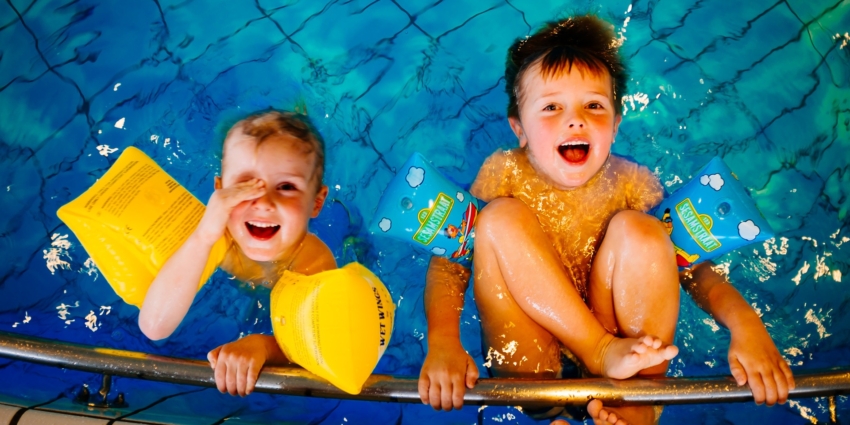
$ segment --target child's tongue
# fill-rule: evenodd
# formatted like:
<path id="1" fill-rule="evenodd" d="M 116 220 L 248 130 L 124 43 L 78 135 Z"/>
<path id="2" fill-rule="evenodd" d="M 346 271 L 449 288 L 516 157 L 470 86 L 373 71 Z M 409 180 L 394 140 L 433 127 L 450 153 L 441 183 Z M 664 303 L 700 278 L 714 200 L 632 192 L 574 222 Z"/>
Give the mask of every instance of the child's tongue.
<path id="1" fill-rule="evenodd" d="M 587 156 L 589 149 L 589 145 L 585 144 L 576 144 L 574 145 L 563 145 L 558 147 L 559 154 L 569 163 L 580 163 L 584 161 Z"/>
<path id="2" fill-rule="evenodd" d="M 245 224 L 248 231 L 251 235 L 253 237 L 260 240 L 268 240 L 280 229 L 279 225 L 268 226 L 268 227 L 255 226 L 247 222 Z"/>

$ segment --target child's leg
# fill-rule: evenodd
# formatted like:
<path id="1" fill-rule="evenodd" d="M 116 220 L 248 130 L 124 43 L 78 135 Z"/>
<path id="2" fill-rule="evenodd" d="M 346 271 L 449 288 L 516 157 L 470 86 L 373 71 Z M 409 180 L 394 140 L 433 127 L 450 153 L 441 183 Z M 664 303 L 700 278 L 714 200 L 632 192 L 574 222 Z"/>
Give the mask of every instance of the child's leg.
<path id="1" fill-rule="evenodd" d="M 611 332 L 623 337 L 636 337 L 648 334 L 658 336 L 666 343 L 672 343 L 679 309 L 679 279 L 672 244 L 666 231 L 655 217 L 635 211 L 623 211 L 613 217 L 592 266 L 588 296 L 588 302 L 599 321 Z M 597 421 L 614 423 L 619 418 L 634 424 L 655 423 L 657 412 L 652 406 L 616 408 L 603 407 L 597 399 L 588 405 L 589 414 Z M 660 375 L 666 371 L 669 363 L 665 361 L 659 365 L 642 370 L 639 375 Z"/>
<path id="2" fill-rule="evenodd" d="M 645 335 L 653 335 L 662 339 L 667 345 L 673 342 L 679 309 L 679 278 L 672 243 L 661 222 L 654 217 L 637 211 L 627 210 L 619 213 L 611 219 L 602 243 L 592 265 L 588 295 L 588 303 L 595 316 L 609 332 L 622 337 L 639 337 Z M 668 361 L 639 372 L 642 376 L 666 373 Z"/>
<path id="3" fill-rule="evenodd" d="M 481 213 L 476 224 L 475 269 L 475 299 L 480 312 L 485 344 L 491 351 L 491 369 L 497 376 L 528 376 L 534 373 L 544 373 L 540 377 L 554 376 L 560 368 L 558 341 L 570 349 L 592 373 L 619 378 L 629 377 L 641 370 L 672 358 L 677 351 L 674 347 L 662 346 L 659 339 L 640 340 L 615 338 L 606 331 L 584 303 L 573 283 L 567 279 L 564 268 L 538 223 L 535 215 L 520 200 L 501 198 L 490 203 Z"/>

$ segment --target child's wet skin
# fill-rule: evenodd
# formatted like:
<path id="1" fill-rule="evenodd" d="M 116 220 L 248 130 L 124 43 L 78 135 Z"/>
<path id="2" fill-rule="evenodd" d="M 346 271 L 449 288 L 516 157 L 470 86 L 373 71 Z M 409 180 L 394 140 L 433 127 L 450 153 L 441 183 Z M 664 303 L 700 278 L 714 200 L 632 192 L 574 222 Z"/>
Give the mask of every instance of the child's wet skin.
<path id="1" fill-rule="evenodd" d="M 526 151 L 518 149 L 504 152 L 503 157 L 504 174 L 483 168 L 473 187 L 477 192 L 502 194 L 510 191 L 513 197 L 522 201 L 534 210 L 540 225 L 564 265 L 569 278 L 573 281 L 582 298 L 587 298 L 587 285 L 591 263 L 603 239 L 608 222 L 617 211 L 629 208 L 639 208 L 656 204 L 660 199 L 662 193 L 656 182 L 651 181 L 651 173 L 639 173 L 636 165 L 612 156 L 584 186 L 568 190 L 559 190 L 552 187 L 548 180 L 540 176 L 529 161 Z M 485 163 L 484 167 L 491 166 L 495 168 L 497 164 Z"/>

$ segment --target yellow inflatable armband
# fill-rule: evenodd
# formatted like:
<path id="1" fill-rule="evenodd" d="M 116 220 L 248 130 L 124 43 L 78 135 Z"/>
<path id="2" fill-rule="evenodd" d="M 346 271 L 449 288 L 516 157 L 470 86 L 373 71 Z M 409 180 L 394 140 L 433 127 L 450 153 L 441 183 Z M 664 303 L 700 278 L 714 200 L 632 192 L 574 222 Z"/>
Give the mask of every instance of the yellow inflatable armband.
<path id="1" fill-rule="evenodd" d="M 58 210 L 57 215 L 76 235 L 106 280 L 125 302 L 138 307 L 142 305 L 148 288 L 165 261 L 176 251 L 195 229 L 205 211 L 204 205 L 164 171 L 149 157 L 137 148 L 128 147 L 104 175 L 84 193 Z M 227 242 L 223 238 L 215 244 L 200 281 L 199 288 L 205 283 L 223 259 L 227 248 Z"/>
<path id="2" fill-rule="evenodd" d="M 395 306 L 386 288 L 374 274 L 358 263 L 351 263 L 342 268 L 308 276 L 286 271 L 271 293 L 271 313 L 274 336 L 287 358 L 350 394 L 358 394 L 388 345 L 392 330 Z"/>

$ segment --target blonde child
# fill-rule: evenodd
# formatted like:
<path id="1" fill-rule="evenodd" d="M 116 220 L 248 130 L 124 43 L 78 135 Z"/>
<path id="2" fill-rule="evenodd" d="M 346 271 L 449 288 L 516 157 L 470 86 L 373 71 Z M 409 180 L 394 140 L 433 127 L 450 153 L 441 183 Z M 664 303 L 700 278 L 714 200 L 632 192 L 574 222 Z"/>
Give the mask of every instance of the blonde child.
<path id="1" fill-rule="evenodd" d="M 272 286 L 286 270 L 309 275 L 336 268 L 335 259 L 327 246 L 307 229 L 309 219 L 317 216 L 328 193 L 327 187 L 323 185 L 324 157 L 323 141 L 304 115 L 287 112 L 270 111 L 250 116 L 238 122 L 227 133 L 222 150 L 221 176 L 215 178 L 215 190 L 209 201 L 204 215 L 195 231 L 164 265 L 150 287 L 139 315 L 139 325 L 144 334 L 154 340 L 166 338 L 175 330 L 185 316 L 194 299 L 202 272 L 209 258 L 213 245 L 224 236 L 229 245 L 220 267 L 242 281 Z M 208 355 L 219 391 L 245 396 L 252 391 L 263 364 L 286 364 L 287 360 L 271 335 L 253 334 L 214 349 Z"/>
<path id="2" fill-rule="evenodd" d="M 561 353 L 577 358 L 586 373 L 618 379 L 665 374 L 670 359 L 679 351 L 672 344 L 679 310 L 679 276 L 671 242 L 661 222 L 645 213 L 662 200 L 663 188 L 649 169 L 609 153 L 621 120 L 621 100 L 627 79 L 609 25 L 593 16 L 580 16 L 549 24 L 534 35 L 518 40 L 510 47 L 505 76 L 509 98 L 508 119 L 521 147 L 492 154 L 485 162 L 469 191 L 488 203 L 477 220 L 473 283 L 491 375 L 502 377 L 553 378 L 561 376 Z M 707 264 L 682 275 L 682 284 L 699 304 L 732 332 L 729 363 L 740 386 L 748 382 L 757 402 L 783 403 L 794 384 L 791 372 L 758 317 L 739 293 Z M 470 270 L 435 256 L 428 269 L 425 298 L 429 348 L 420 376 L 419 391 L 423 402 L 445 410 L 462 407 L 465 388 L 472 388 L 479 372 L 460 343 L 458 325 Z M 652 408 L 609 409 L 594 399 L 587 410 L 597 423 L 650 423 L 657 419 Z"/>

